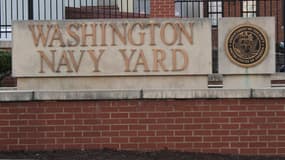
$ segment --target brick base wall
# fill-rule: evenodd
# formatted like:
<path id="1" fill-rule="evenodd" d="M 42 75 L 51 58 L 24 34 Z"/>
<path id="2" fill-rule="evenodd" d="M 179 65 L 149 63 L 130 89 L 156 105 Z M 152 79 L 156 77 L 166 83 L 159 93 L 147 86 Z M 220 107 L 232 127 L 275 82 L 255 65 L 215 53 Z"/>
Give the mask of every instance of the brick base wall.
<path id="1" fill-rule="evenodd" d="M 110 148 L 124 150 L 156 150 L 165 149 L 195 152 L 202 152 L 253 155 L 285 155 L 285 111 L 284 109 L 285 99 L 218 99 L 214 100 L 204 99 L 198 100 L 124 100 L 102 101 L 51 101 L 0 103 L 0 151 L 28 150 L 44 150 L 91 149 Z"/>

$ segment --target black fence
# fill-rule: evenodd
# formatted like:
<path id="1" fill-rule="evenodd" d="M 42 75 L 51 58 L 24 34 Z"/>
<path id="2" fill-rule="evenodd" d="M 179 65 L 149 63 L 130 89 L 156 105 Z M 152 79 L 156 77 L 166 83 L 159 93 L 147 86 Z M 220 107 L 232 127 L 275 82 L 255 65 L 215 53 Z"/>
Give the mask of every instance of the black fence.
<path id="1" fill-rule="evenodd" d="M 214 73 L 218 72 L 217 68 L 218 64 L 217 53 L 218 43 L 218 29 L 217 29 L 219 18 L 224 17 L 242 17 L 246 18 L 255 17 L 274 16 L 276 20 L 276 61 L 277 59 L 276 71 L 281 71 L 285 70 L 285 51 L 284 47 L 285 27 L 285 0 L 175 0 L 175 15 L 184 18 L 200 18 L 209 17 L 212 21 L 212 27 L 213 25 L 212 33 L 213 41 L 212 45 L 213 49 L 213 71 Z"/>
<path id="2" fill-rule="evenodd" d="M 13 20 L 51 20 L 74 19 L 114 18 L 145 18 L 149 17 L 150 11 L 150 0 L 0 0 L 0 40 L 11 40 L 11 24 Z M 212 20 L 213 54 L 213 71 L 214 73 L 218 72 L 217 68 L 218 62 L 217 58 L 218 38 L 217 34 L 218 32 L 218 22 L 220 17 L 249 17 L 270 16 L 274 16 L 276 20 L 276 48 L 277 62 L 276 71 L 280 71 L 285 66 L 285 51 L 284 47 L 285 27 L 285 0 L 173 0 L 175 7 L 175 16 L 179 17 L 200 18 L 208 17 Z"/>
<path id="3" fill-rule="evenodd" d="M 149 17 L 150 9 L 150 0 L 0 0 L 0 40 L 11 40 L 11 27 L 12 21 L 19 20 L 57 20 L 68 19 L 107 18 L 144 18 Z"/>

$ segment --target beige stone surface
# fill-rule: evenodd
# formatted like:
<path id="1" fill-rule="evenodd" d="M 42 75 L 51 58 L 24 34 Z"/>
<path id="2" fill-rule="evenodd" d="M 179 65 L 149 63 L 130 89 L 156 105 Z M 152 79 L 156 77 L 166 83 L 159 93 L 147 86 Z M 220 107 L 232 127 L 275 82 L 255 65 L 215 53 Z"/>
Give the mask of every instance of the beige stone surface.
<path id="1" fill-rule="evenodd" d="M 246 74 L 244 75 L 253 74 L 270 74 L 275 73 L 275 22 L 275 18 L 273 17 L 257 17 L 253 18 L 223 18 L 219 20 L 219 51 L 218 55 L 219 65 L 219 73 L 222 74 Z M 224 46 L 226 37 L 229 32 L 235 27 L 242 24 L 253 24 L 259 27 L 265 31 L 268 37 L 269 47 L 269 52 L 267 57 L 259 64 L 253 67 L 248 68 L 242 67 L 239 66 L 230 61 L 226 54 Z M 234 87 L 236 86 L 231 86 Z"/>
<path id="2" fill-rule="evenodd" d="M 271 76 L 269 75 L 224 75 L 223 78 L 224 89 L 266 89 L 271 88 Z"/>
<path id="3" fill-rule="evenodd" d="M 87 76 L 91 77 L 98 76 L 143 76 L 158 75 L 162 76 L 169 75 L 206 75 L 212 72 L 211 39 L 211 22 L 207 19 L 129 19 L 106 19 L 104 20 L 81 20 L 49 21 L 17 21 L 13 23 L 13 76 L 18 77 L 83 77 Z M 187 32 L 191 32 L 189 27 L 189 23 L 193 23 L 192 32 L 193 44 L 189 43 L 185 35 L 181 35 L 183 45 L 178 45 L 179 38 L 171 45 L 166 45 L 161 39 L 161 27 L 156 27 L 154 36 L 156 45 L 150 45 L 150 27 L 136 25 L 132 31 L 132 38 L 135 43 L 140 43 L 140 34 L 145 34 L 144 45 L 132 45 L 128 36 L 126 45 L 120 40 L 119 36 L 115 35 L 115 46 L 111 46 L 113 33 L 110 24 L 116 24 L 119 31 L 124 34 L 124 29 L 123 24 L 127 24 L 127 34 L 133 24 L 149 24 L 151 23 L 157 23 L 162 26 L 168 23 L 176 24 L 181 23 L 185 25 Z M 90 35 L 86 41 L 86 46 L 82 46 L 83 42 L 82 34 L 83 28 L 82 24 L 87 24 L 86 34 L 92 33 L 92 29 L 91 25 L 97 25 L 96 36 L 96 46 L 93 46 L 93 41 Z M 177 53 L 176 61 L 172 52 L 175 49 L 180 49 L 185 51 L 187 58 L 189 62 L 185 69 L 180 71 L 173 71 L 174 59 L 178 68 L 182 67 L 185 61 L 181 52 Z M 91 56 L 87 50 L 91 50 L 95 52 L 93 55 L 99 57 L 99 50 L 105 50 L 98 64 L 98 68 L 99 72 L 94 72 L 95 64 Z M 166 26 L 165 33 L 165 39 L 169 44 L 177 31 L 177 25 L 175 32 L 170 24 Z M 130 58 L 131 50 L 134 50 L 134 54 L 130 61 L 130 71 L 126 72 L 126 65 L 120 49 L 126 49 L 126 53 Z M 43 29 L 43 33 L 46 37 L 48 46 L 43 44 L 43 39 L 39 38 L 38 46 L 35 45 L 34 40 L 37 41 L 39 33 L 37 25 L 42 25 Z M 106 46 L 102 46 L 103 42 L 102 38 L 105 32 L 102 32 L 100 24 L 106 24 Z M 74 27 L 69 30 L 73 32 L 73 37 L 66 30 L 68 25 L 77 25 L 82 27 L 78 28 Z M 54 62 L 52 67 L 48 66 L 47 60 L 43 60 L 39 53 L 43 53 L 49 61 Z M 155 67 L 157 59 L 163 59 L 164 68 L 159 64 Z M 154 50 L 159 50 L 165 51 L 165 58 L 161 52 L 157 54 L 156 60 Z M 71 46 L 76 43 L 76 34 L 80 39 L 79 45 Z M 77 72 L 75 65 L 80 64 Z M 142 51 L 145 57 L 139 57 Z M 51 30 L 48 29 L 48 25 L 52 25 Z M 34 32 L 29 27 L 30 26 L 34 27 Z M 80 85 L 84 86 L 84 82 L 80 82 Z M 67 54 L 64 58 L 64 52 Z M 75 80 L 69 79 L 71 82 Z M 36 38 L 33 38 L 34 33 Z M 61 33 L 62 37 L 58 34 Z M 54 70 L 50 69 L 54 67 Z M 137 71 L 134 71 L 136 67 Z"/>
<path id="4" fill-rule="evenodd" d="M 68 90 L 92 90 L 96 89 L 111 90 L 115 90 L 119 89 L 128 90 L 139 89 L 137 90 L 146 89 L 207 89 L 207 84 L 208 76 L 167 76 L 163 77 L 159 76 L 145 77 L 134 77 L 127 76 L 129 77 L 83 77 L 61 78 L 57 77 L 49 78 L 18 78 L 18 90 L 35 90 L 52 91 L 57 90 L 61 91 Z"/>

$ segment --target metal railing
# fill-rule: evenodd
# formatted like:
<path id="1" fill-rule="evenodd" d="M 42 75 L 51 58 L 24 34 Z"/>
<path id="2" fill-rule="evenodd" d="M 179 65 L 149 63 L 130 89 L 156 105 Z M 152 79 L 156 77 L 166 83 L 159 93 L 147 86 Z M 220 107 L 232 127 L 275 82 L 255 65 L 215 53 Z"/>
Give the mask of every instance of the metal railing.
<path id="1" fill-rule="evenodd" d="M 218 72 L 217 68 L 218 64 L 217 52 L 218 44 L 218 37 L 217 35 L 218 29 L 217 29 L 219 18 L 224 17 L 253 17 L 274 16 L 276 20 L 276 58 L 277 62 L 276 67 L 276 71 L 283 71 L 282 69 L 283 67 L 285 71 L 285 51 L 284 47 L 285 29 L 285 0 L 175 0 L 175 15 L 183 18 L 187 17 L 191 18 L 196 17 L 194 18 L 200 17 L 198 18 L 208 17 L 212 20 L 213 30 L 212 28 L 213 46 L 213 71 L 214 73 Z"/>
<path id="2" fill-rule="evenodd" d="M 75 19 L 102 18 L 144 18 L 149 17 L 150 7 L 150 0 L 0 0 L 0 40 L 11 40 L 11 25 L 13 20 L 52 20 Z"/>

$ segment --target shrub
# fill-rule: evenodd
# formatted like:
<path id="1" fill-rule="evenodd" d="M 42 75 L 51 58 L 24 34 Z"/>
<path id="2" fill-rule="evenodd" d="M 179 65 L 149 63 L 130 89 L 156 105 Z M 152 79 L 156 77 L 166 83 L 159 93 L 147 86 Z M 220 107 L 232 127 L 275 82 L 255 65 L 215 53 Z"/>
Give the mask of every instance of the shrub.
<path id="1" fill-rule="evenodd" d="M 6 74 L 11 72 L 11 54 L 10 52 L 0 51 L 0 80 L 1 78 L 2 77 L 6 75 Z"/>

